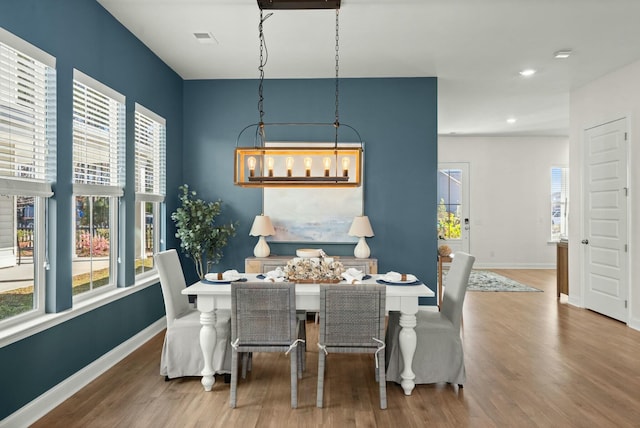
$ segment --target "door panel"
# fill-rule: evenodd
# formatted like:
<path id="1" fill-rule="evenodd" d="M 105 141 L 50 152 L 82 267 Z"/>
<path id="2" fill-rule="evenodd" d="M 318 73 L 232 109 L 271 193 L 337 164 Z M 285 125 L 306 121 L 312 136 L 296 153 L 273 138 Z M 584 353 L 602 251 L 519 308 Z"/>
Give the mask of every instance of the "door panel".
<path id="1" fill-rule="evenodd" d="M 627 159 L 626 119 L 617 120 L 585 131 L 585 228 L 584 235 L 586 281 L 585 304 L 587 308 L 619 320 L 626 322 L 628 315 L 626 304 L 628 293 L 627 270 Z"/>

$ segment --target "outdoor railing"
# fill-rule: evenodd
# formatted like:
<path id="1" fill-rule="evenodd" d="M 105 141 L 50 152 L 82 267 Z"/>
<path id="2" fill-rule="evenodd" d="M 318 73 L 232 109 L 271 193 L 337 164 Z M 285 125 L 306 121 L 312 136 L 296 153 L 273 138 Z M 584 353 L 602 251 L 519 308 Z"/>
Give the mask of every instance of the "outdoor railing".
<path id="1" fill-rule="evenodd" d="M 33 257 L 33 252 L 34 234 L 33 227 L 28 227 L 25 225 L 20 225 L 17 229 L 16 236 L 16 241 L 18 260 L 17 262 L 19 266 L 22 261 L 22 257 Z"/>
<path id="2" fill-rule="evenodd" d="M 99 253 L 108 253 L 109 247 L 109 227 L 104 227 L 76 226 L 76 255 L 89 255 L 89 242 L 93 243 L 94 254 Z M 16 245 L 17 249 L 18 265 L 20 265 L 23 257 L 32 257 L 34 245 L 34 230 L 32 225 L 19 224 L 16 230 Z M 145 224 L 145 250 L 148 252 L 153 252 L 153 224 Z"/>

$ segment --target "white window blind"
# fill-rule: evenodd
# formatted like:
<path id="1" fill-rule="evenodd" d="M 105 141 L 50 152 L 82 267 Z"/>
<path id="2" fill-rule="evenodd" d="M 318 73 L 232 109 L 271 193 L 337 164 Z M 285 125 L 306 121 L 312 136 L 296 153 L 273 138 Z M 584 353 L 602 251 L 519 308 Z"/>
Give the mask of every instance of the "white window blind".
<path id="1" fill-rule="evenodd" d="M 0 33 L 0 194 L 13 195 L 52 196 L 49 173 L 54 169 L 48 166 L 53 157 L 55 132 L 55 60 L 45 53 L 3 30 Z M 26 54 L 23 50 L 36 55 L 38 59 Z"/>
<path id="2" fill-rule="evenodd" d="M 73 167 L 74 193 L 79 194 L 107 195 L 122 196 L 122 189 L 124 182 L 124 166 L 125 112 L 124 97 L 111 89 L 83 74 L 74 69 L 73 96 Z"/>
<path id="3" fill-rule="evenodd" d="M 135 119 L 135 168 L 136 198 L 140 200 L 160 202 L 164 200 L 166 184 L 165 183 L 166 131 L 164 119 L 140 105 L 136 104 Z"/>

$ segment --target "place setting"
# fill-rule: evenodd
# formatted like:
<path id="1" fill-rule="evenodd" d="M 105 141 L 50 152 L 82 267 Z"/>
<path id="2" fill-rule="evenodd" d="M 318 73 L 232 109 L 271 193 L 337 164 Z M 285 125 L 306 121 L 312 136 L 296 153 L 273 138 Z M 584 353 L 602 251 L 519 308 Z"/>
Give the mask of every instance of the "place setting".
<path id="1" fill-rule="evenodd" d="M 224 272 L 214 273 L 207 273 L 201 281 L 207 284 L 229 284 L 232 282 L 246 282 L 247 278 L 242 275 L 236 270 L 228 270 Z"/>
<path id="2" fill-rule="evenodd" d="M 419 285 L 423 283 L 415 275 L 411 274 L 407 274 L 399 273 L 394 271 L 390 271 L 382 275 L 377 278 L 376 282 L 380 284 L 389 285 L 404 286 Z"/>

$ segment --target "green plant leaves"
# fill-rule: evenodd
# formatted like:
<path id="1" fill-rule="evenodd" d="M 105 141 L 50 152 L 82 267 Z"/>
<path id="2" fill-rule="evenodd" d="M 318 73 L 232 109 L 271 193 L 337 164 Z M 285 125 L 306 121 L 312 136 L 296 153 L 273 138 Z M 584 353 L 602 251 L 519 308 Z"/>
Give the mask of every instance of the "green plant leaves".
<path id="1" fill-rule="evenodd" d="M 187 184 L 179 187 L 181 193 L 179 197 L 182 206 L 177 209 L 171 216 L 177 228 L 175 236 L 181 240 L 180 246 L 185 255 L 193 259 L 198 277 L 203 278 L 210 266 L 219 262 L 223 255 L 222 249 L 227 245 L 229 237 L 236 236 L 236 224 L 232 223 L 217 226 L 214 219 L 221 214 L 222 201 L 208 202 L 198 199 L 195 191 L 190 191 Z"/>

